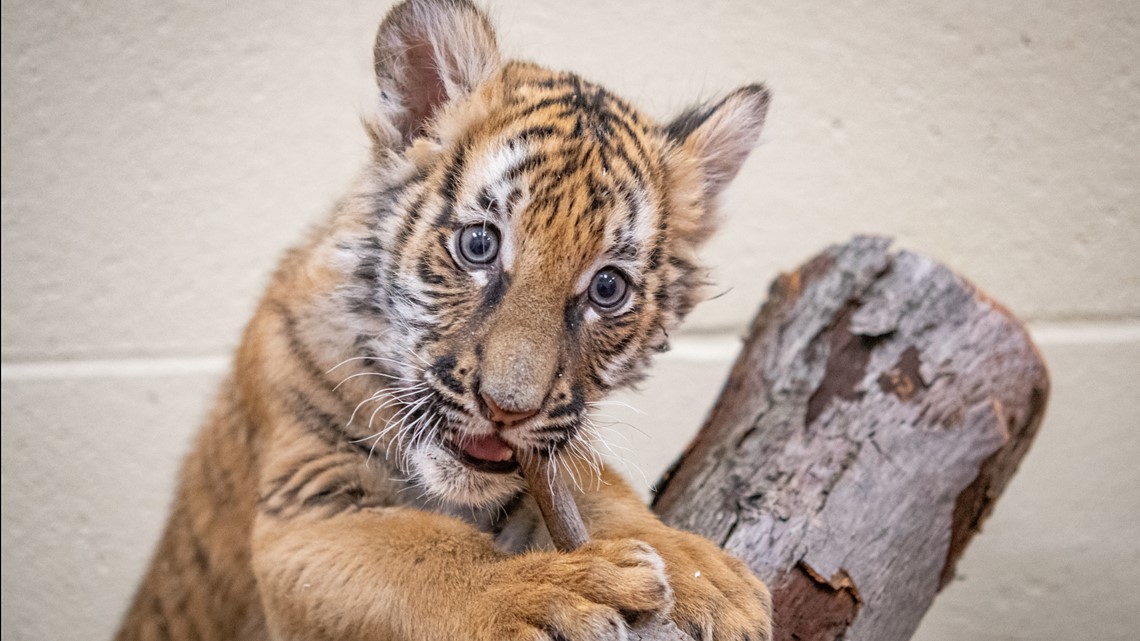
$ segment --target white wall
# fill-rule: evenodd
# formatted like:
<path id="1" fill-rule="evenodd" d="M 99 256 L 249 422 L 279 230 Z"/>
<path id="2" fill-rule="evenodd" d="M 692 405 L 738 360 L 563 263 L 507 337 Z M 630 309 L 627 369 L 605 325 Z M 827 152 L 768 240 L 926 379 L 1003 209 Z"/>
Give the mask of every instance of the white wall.
<path id="1" fill-rule="evenodd" d="M 622 427 L 645 478 L 654 479 L 700 422 L 726 371 L 739 335 L 775 273 L 858 231 L 885 233 L 958 269 L 1029 322 L 1052 367 L 1055 394 L 1038 442 L 921 630 L 919 639 L 1131 639 L 1140 625 L 1132 581 L 1140 559 L 1140 305 L 1140 5 L 1133 1 L 1031 2 L 858 1 L 835 3 L 601 1 L 568 3 L 496 1 L 492 8 L 507 52 L 593 77 L 662 116 L 739 84 L 765 79 L 776 93 L 765 141 L 728 196 L 729 226 L 707 253 L 723 295 L 701 308 L 642 394 L 623 396 L 650 416 L 620 414 L 646 434 Z M 76 2 L 3 0 L 2 183 L 2 637 L 6 639 L 97 639 L 109 636 L 157 537 L 178 464 L 277 255 L 328 207 L 363 158 L 366 143 L 355 118 L 369 86 L 371 35 L 387 4 L 360 2 Z"/>

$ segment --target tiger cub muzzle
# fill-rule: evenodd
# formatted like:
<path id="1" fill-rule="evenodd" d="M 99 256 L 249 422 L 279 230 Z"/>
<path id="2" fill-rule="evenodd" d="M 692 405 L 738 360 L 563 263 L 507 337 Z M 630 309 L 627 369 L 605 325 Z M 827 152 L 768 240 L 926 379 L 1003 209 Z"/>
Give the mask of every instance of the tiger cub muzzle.
<path id="1" fill-rule="evenodd" d="M 442 435 L 446 448 L 461 461 L 478 470 L 496 472 L 513 471 L 515 451 L 554 453 L 574 436 L 585 407 L 582 386 L 573 382 L 571 356 L 562 322 L 567 292 L 526 282 L 518 282 L 508 290 L 492 315 L 480 326 L 470 326 L 462 332 L 465 347 L 456 349 L 463 357 L 438 359 L 432 374 L 453 392 L 463 392 L 468 420 L 447 426 Z"/>

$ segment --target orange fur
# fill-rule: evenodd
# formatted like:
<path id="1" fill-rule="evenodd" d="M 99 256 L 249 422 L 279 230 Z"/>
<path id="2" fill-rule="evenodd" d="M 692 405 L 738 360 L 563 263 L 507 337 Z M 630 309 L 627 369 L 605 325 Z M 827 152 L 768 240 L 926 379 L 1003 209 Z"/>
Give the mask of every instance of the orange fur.
<path id="1" fill-rule="evenodd" d="M 167 529 L 117 638 L 121 639 L 624 639 L 626 620 L 647 613 L 667 613 L 682 627 L 707 639 L 768 639 L 770 632 L 768 592 L 745 566 L 700 537 L 666 527 L 593 455 L 589 403 L 641 377 L 648 361 L 698 299 L 702 276 L 694 252 L 716 225 L 715 197 L 737 171 L 761 127 L 768 95 L 760 86 L 742 88 L 720 103 L 692 110 L 667 126 L 658 125 L 618 97 L 575 76 L 520 62 L 501 63 L 487 18 L 464 0 L 411 0 L 391 11 L 377 38 L 378 103 L 365 121 L 374 146 L 373 160 L 324 224 L 286 255 L 246 332 L 232 374 L 187 461 Z M 556 553 L 510 457 L 522 450 L 550 457 L 564 475 L 597 477 L 576 496 L 593 542 L 572 553 Z M 471 261 L 464 234 L 476 228 L 499 244 L 486 264 Z M 608 303 L 598 275 L 607 270 L 623 284 L 624 298 Z"/>

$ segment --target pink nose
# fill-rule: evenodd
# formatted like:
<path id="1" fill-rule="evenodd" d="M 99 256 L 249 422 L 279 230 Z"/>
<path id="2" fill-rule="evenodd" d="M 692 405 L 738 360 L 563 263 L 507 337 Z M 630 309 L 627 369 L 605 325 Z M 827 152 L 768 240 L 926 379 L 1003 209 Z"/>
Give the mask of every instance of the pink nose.
<path id="1" fill-rule="evenodd" d="M 514 412 L 505 410 L 496 403 L 492 396 L 486 393 L 480 393 L 488 411 L 488 418 L 493 421 L 509 428 L 515 424 L 533 416 L 538 412 L 538 408 Z"/>

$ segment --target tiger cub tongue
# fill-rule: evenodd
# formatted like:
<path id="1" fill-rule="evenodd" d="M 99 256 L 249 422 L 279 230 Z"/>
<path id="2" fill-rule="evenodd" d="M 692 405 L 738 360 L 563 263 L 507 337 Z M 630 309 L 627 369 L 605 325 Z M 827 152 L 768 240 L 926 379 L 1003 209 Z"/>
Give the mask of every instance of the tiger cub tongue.
<path id="1" fill-rule="evenodd" d="M 513 452 L 507 443 L 497 435 L 492 434 L 480 436 L 461 438 L 462 450 L 468 455 L 477 459 L 496 462 L 502 462 L 510 460 L 513 456 Z"/>

